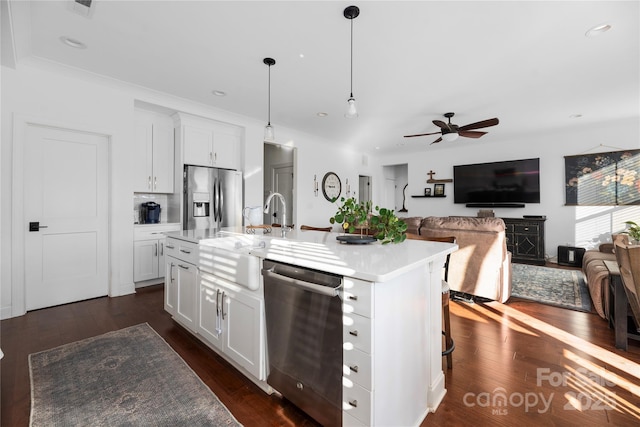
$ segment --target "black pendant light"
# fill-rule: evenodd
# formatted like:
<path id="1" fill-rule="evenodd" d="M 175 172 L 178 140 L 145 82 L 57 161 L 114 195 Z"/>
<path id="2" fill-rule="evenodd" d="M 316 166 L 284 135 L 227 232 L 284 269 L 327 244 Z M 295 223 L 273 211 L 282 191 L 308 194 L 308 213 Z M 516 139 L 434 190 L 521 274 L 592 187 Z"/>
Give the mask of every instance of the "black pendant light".
<path id="1" fill-rule="evenodd" d="M 345 8 L 343 13 L 345 18 L 349 19 L 351 24 L 351 55 L 350 70 L 351 68 L 350 95 L 348 101 L 348 108 L 345 117 L 350 118 L 354 118 L 358 117 L 355 101 L 353 94 L 353 20 L 359 16 L 359 8 L 356 6 L 349 6 Z"/>
<path id="2" fill-rule="evenodd" d="M 269 69 L 268 88 L 268 122 L 264 130 L 264 141 L 275 141 L 274 130 L 270 122 L 270 92 L 271 88 L 270 81 L 270 69 L 272 65 L 275 65 L 276 61 L 272 58 L 264 58 L 263 61 L 264 64 L 268 65 Z"/>

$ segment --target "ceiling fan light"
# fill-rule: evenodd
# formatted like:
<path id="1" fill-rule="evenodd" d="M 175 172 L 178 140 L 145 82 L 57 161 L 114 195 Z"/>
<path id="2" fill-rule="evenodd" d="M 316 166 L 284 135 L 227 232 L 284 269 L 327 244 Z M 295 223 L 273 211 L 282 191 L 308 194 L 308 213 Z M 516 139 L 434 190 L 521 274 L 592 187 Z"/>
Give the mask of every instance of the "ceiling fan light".
<path id="1" fill-rule="evenodd" d="M 451 133 L 446 133 L 441 136 L 442 139 L 447 142 L 451 142 L 454 141 L 458 139 L 459 135 L 457 132 L 449 132 Z"/>
<path id="2" fill-rule="evenodd" d="M 349 98 L 348 103 L 348 107 L 347 111 L 345 115 L 346 118 L 356 118 L 358 117 L 358 113 L 356 108 L 355 99 L 353 98 Z"/>

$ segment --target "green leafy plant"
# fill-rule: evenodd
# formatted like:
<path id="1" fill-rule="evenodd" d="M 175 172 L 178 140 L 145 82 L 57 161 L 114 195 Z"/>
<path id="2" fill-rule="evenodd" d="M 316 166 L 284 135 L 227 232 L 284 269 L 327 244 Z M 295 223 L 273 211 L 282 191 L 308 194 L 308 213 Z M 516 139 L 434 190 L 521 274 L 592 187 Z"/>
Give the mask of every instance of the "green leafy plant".
<path id="1" fill-rule="evenodd" d="M 334 216 L 329 219 L 331 224 L 342 224 L 342 227 L 345 232 L 354 233 L 357 228 L 367 227 L 367 219 L 371 206 L 371 202 L 359 202 L 353 197 L 346 199 L 343 197 L 339 200 L 343 205 L 338 206 L 338 210 Z"/>
<path id="2" fill-rule="evenodd" d="M 627 234 L 628 235 L 634 240 L 637 242 L 640 242 L 640 226 L 636 223 L 632 221 L 627 221 L 624 223 L 628 225 L 628 229 L 624 231 L 622 231 L 623 234 Z"/>
<path id="3" fill-rule="evenodd" d="M 374 235 L 382 244 L 393 243 L 402 243 L 406 238 L 407 224 L 396 216 L 394 211 L 376 206 L 375 209 L 378 213 L 370 218 L 370 223 L 371 227 L 374 231 Z"/>
<path id="4" fill-rule="evenodd" d="M 367 229 L 371 230 L 375 238 L 383 244 L 392 243 L 402 243 L 406 238 L 407 223 L 397 218 L 394 211 L 385 208 L 375 207 L 376 214 L 371 214 L 371 202 L 358 202 L 354 197 L 346 199 L 344 197 L 339 200 L 342 204 L 338 206 L 338 210 L 334 216 L 329 219 L 331 224 L 342 224 L 342 227 L 345 232 L 353 233 L 359 229 L 361 233 Z"/>

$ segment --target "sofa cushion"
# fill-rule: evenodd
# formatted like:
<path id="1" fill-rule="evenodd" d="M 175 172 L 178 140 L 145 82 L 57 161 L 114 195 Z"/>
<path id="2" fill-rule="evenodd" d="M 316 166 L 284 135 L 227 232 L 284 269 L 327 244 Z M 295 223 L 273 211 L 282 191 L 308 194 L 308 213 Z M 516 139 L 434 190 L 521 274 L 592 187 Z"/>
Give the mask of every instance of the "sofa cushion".
<path id="1" fill-rule="evenodd" d="M 399 218 L 407 224 L 407 228 L 406 232 L 408 233 L 415 234 L 419 234 L 419 229 L 421 225 L 423 218 L 424 217 L 409 217 L 405 218 Z"/>

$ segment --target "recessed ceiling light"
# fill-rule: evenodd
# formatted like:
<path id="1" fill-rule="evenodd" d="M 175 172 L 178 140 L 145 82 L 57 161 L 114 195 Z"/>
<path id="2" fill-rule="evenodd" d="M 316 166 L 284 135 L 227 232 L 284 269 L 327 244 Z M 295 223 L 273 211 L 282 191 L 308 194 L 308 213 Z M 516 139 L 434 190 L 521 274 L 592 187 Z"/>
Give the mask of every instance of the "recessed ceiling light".
<path id="1" fill-rule="evenodd" d="M 219 90 L 214 90 L 213 89 L 212 94 L 216 96 L 223 97 L 227 95 L 226 92 Z"/>
<path id="2" fill-rule="evenodd" d="M 585 34 L 585 36 L 590 37 L 594 37 L 602 34 L 608 31 L 612 28 L 611 25 L 607 24 L 600 24 L 589 29 Z"/>
<path id="3" fill-rule="evenodd" d="M 87 46 L 82 42 L 72 38 L 64 36 L 63 36 L 59 38 L 63 43 L 71 47 L 79 49 L 85 49 Z"/>
<path id="4" fill-rule="evenodd" d="M 582 116 L 582 114 L 573 114 L 568 117 L 572 118 L 581 118 Z"/>
<path id="5" fill-rule="evenodd" d="M 305 55 L 302 53 L 300 53 L 299 56 L 300 58 L 304 58 Z"/>
<path id="6" fill-rule="evenodd" d="M 328 116 L 328 113 L 324 112 L 318 112 L 317 115 L 319 117 L 324 117 Z"/>

